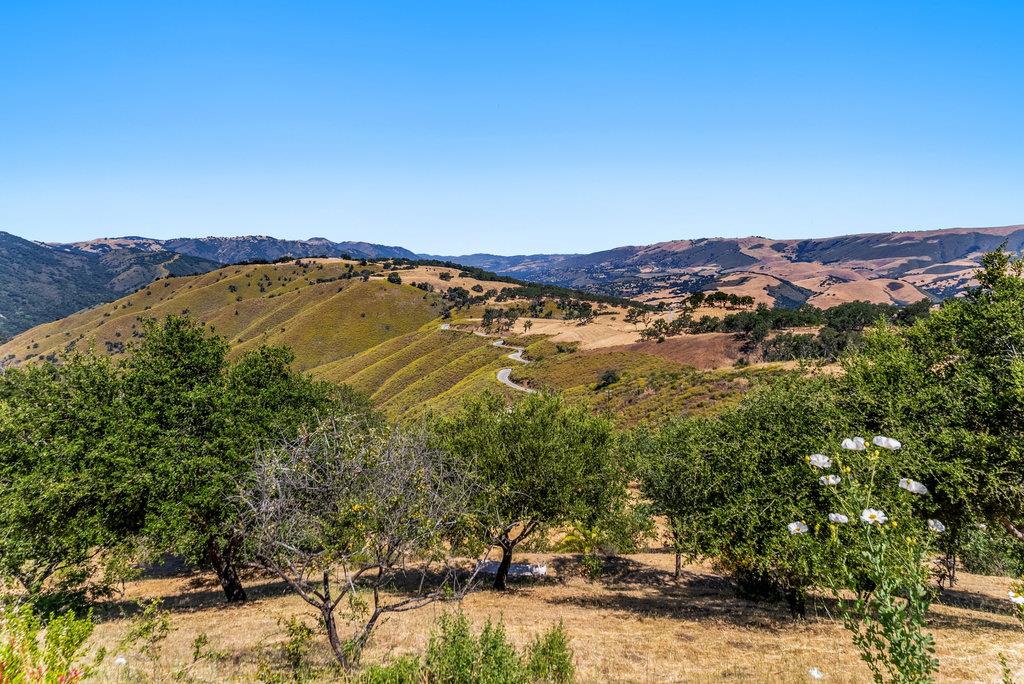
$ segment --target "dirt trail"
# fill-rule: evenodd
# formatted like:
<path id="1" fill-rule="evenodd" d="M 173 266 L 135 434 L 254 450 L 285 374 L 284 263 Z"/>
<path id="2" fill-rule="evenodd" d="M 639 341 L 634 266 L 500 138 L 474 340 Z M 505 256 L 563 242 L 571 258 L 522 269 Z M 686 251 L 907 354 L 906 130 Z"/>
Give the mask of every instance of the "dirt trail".
<path id="1" fill-rule="evenodd" d="M 496 377 L 497 381 L 515 390 L 527 393 L 536 393 L 536 390 L 530 388 L 512 381 L 510 377 L 512 371 L 512 367 L 500 368 L 496 373 Z M 493 346 L 506 348 L 513 350 L 506 356 L 510 359 L 525 364 L 531 362 L 523 357 L 526 348 L 506 344 L 505 340 L 500 338 L 491 343 Z M 491 336 L 479 331 L 473 331 L 474 335 L 486 338 Z M 446 323 L 441 323 L 440 330 L 451 330 L 450 324 Z"/>

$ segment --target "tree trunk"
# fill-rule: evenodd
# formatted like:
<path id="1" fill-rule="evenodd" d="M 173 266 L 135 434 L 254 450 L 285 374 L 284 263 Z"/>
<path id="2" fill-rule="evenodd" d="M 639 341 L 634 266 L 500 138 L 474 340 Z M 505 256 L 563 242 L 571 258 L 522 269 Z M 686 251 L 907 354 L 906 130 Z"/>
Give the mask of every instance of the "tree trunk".
<path id="1" fill-rule="evenodd" d="M 682 555 L 678 548 L 675 552 L 675 559 L 674 578 L 677 580 L 681 578 L 682 562 Z"/>
<path id="2" fill-rule="evenodd" d="M 223 552 L 217 548 L 215 540 L 211 540 L 208 544 L 208 558 L 218 577 L 228 603 L 244 602 L 248 598 L 240 579 L 237 568 L 233 561 L 233 542 L 229 541 Z"/>
<path id="3" fill-rule="evenodd" d="M 791 613 L 792 618 L 803 619 L 806 617 L 806 596 L 804 591 L 800 589 L 789 588 L 785 590 L 785 597 Z"/>
<path id="4" fill-rule="evenodd" d="M 502 551 L 502 558 L 495 576 L 493 587 L 494 589 L 503 591 L 507 589 L 507 577 L 512 561 L 513 545 L 505 543 L 501 545 Z"/>
<path id="5" fill-rule="evenodd" d="M 349 671 L 352 665 L 346 652 L 345 646 L 340 638 L 338 633 L 333 609 L 327 604 L 321 609 L 322 617 L 327 633 L 329 644 L 339 664 L 345 671 Z"/>

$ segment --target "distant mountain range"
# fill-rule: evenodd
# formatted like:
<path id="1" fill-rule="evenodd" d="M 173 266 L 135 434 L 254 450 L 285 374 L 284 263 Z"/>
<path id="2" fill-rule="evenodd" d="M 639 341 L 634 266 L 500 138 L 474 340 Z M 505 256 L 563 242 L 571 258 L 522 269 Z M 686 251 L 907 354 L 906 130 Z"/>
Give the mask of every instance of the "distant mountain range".
<path id="1" fill-rule="evenodd" d="M 272 261 L 287 255 L 296 257 L 349 255 L 358 258 L 395 257 L 416 258 L 415 254 L 405 249 L 362 242 L 334 242 L 321 238 L 306 240 L 284 240 L 263 236 L 188 238 L 162 240 L 140 237 L 105 238 L 75 243 L 42 243 L 29 241 L 5 232 L 0 232 L 0 337 L 6 338 L 36 325 L 61 318 L 81 309 L 124 296 L 161 277 L 206 273 L 224 264 L 258 260 Z"/>
<path id="2" fill-rule="evenodd" d="M 178 238 L 166 240 L 130 236 L 117 238 L 106 238 L 54 246 L 95 253 L 100 253 L 129 248 L 151 251 L 169 251 L 209 260 L 224 264 L 252 261 L 272 261 L 287 256 L 299 258 L 319 256 L 336 257 L 347 255 L 356 258 L 417 258 L 416 254 L 404 248 L 352 241 L 334 242 L 324 238 L 316 237 L 303 240 L 290 240 L 264 236 Z"/>
<path id="3" fill-rule="evenodd" d="M 864 234 L 805 240 L 780 240 L 758 237 L 681 240 L 642 246 L 629 246 L 588 254 L 546 254 L 511 256 L 476 254 L 441 258 L 511 276 L 646 301 L 672 303 L 694 290 L 718 290 L 752 295 L 761 302 L 791 307 L 807 302 L 823 308 L 854 300 L 906 304 L 926 297 L 937 300 L 958 294 L 971 284 L 981 256 L 1005 243 L 1008 249 L 1018 253 L 1024 246 L 1024 225 L 1000 227 Z"/>
<path id="4" fill-rule="evenodd" d="M 937 300 L 958 294 L 971 284 L 981 255 L 1005 243 L 1012 252 L 1024 249 L 1024 225 L 1000 227 L 864 234 L 805 240 L 780 240 L 758 237 L 681 240 L 642 246 L 628 246 L 587 254 L 545 254 L 510 256 L 483 254 L 444 256 L 417 254 L 405 248 L 352 241 L 336 242 L 323 238 L 288 240 L 264 236 L 181 238 L 165 240 L 131 236 L 63 244 L 32 242 L 0 231 L 0 336 L 6 337 L 33 326 L 124 295 L 162 276 L 205 273 L 227 263 L 276 260 L 282 257 L 349 256 L 356 258 L 434 258 L 477 267 L 503 275 L 645 301 L 672 303 L 697 290 L 714 290 L 753 295 L 759 302 L 794 307 L 806 302 L 823 308 L 854 300 L 904 304 L 926 297 Z"/>

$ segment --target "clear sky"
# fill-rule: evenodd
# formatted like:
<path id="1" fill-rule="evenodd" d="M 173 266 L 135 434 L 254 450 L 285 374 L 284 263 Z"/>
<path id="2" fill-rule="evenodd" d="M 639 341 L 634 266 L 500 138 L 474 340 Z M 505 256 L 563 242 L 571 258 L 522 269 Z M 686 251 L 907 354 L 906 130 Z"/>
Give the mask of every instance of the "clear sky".
<path id="1" fill-rule="evenodd" d="M 591 251 L 618 245 L 705 236 L 808 237 L 877 230 L 1024 224 L 1024 2 L 865 0 L 794 2 L 501 1 L 239 2 L 60 2 L 8 0 L 0 13 L 0 229 L 33 239 L 60 241 L 129 234 L 153 236 L 264 234 L 374 241 L 431 253 Z"/>

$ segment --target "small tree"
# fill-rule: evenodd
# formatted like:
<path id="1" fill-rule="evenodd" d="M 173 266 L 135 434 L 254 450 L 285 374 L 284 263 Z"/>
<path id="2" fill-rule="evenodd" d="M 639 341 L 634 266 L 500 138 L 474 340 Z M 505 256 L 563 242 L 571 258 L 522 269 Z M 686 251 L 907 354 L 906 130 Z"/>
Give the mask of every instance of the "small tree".
<path id="1" fill-rule="evenodd" d="M 470 585 L 458 583 L 452 562 L 450 541 L 466 517 L 472 491 L 466 472 L 419 434 L 373 427 L 349 418 L 334 418 L 283 446 L 260 451 L 241 494 L 247 557 L 251 564 L 279 576 L 297 594 L 319 612 L 331 648 L 342 668 L 352 669 L 377 622 L 386 614 L 413 610 L 445 597 L 459 597 Z M 338 612 L 343 605 L 358 624 L 350 638 L 344 640 L 338 629 Z"/>
<path id="2" fill-rule="evenodd" d="M 394 284 L 402 284 L 402 279 L 399 273 L 393 271 L 388 274 L 387 278 L 387 282 Z"/>
<path id="3" fill-rule="evenodd" d="M 620 510 L 625 493 L 626 475 L 614 456 L 612 427 L 608 421 L 594 416 L 584 407 L 567 405 L 557 396 L 532 395 L 509 407 L 501 397 L 489 394 L 468 401 L 458 413 L 441 421 L 436 428 L 439 443 L 470 466 L 480 484 L 476 505 L 478 526 L 486 541 L 497 545 L 503 553 L 494 581 L 494 589 L 505 589 L 514 549 L 541 528 L 577 522 L 591 523 L 608 511 Z"/>
<path id="4" fill-rule="evenodd" d="M 670 519 L 675 547 L 684 555 L 714 557 L 733 573 L 741 593 L 751 596 L 784 594 L 794 615 L 803 615 L 805 591 L 819 578 L 818 559 L 787 532 L 786 524 L 815 512 L 827 514 L 825 498 L 805 458 L 845 427 L 844 417 L 836 410 L 836 398 L 826 379 L 807 379 L 796 376 L 780 378 L 752 390 L 738 406 L 711 417 L 693 417 L 671 422 L 637 442 L 643 491 L 658 511 Z"/>
<path id="5" fill-rule="evenodd" d="M 249 471 L 253 452 L 261 446 L 294 434 L 314 413 L 335 410 L 367 411 L 366 402 L 352 391 L 313 381 L 289 368 L 294 356 L 287 349 L 262 347 L 244 355 L 234 364 L 228 363 L 226 341 L 208 334 L 204 327 L 191 319 L 173 316 L 162 322 L 146 321 L 144 339 L 122 367 L 125 409 L 113 441 L 138 488 L 134 493 L 144 517 L 143 531 L 154 549 L 171 550 L 213 568 L 229 601 L 243 601 L 246 595 L 238 573 L 238 556 L 243 540 L 237 522 L 239 509 L 234 497 L 239 479 Z"/>

